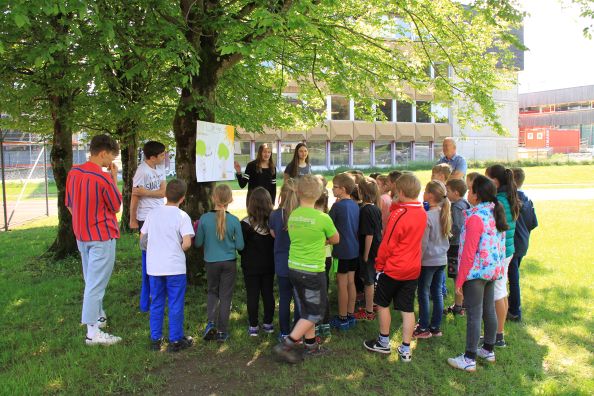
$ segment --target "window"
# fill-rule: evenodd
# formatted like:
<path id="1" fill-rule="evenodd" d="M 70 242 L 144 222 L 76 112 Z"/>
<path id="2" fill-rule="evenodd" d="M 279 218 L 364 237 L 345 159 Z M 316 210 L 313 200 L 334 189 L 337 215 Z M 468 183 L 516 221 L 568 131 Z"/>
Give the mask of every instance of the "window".
<path id="1" fill-rule="evenodd" d="M 540 132 L 538 133 L 537 134 L 537 140 L 542 140 L 543 138 L 543 134 L 544 133 Z"/>
<path id="2" fill-rule="evenodd" d="M 392 115 L 392 100 L 390 99 L 382 99 L 380 103 L 377 108 L 378 112 L 379 113 L 383 114 L 384 118 L 385 117 L 384 121 L 391 121 L 393 120 Z M 381 117 L 378 117 L 377 120 L 382 120 Z"/>
<path id="3" fill-rule="evenodd" d="M 353 144 L 353 165 L 362 165 L 369 166 L 371 162 L 370 151 L 371 141 L 354 141 Z"/>
<path id="4" fill-rule="evenodd" d="M 282 142 L 281 145 L 281 164 L 277 164 L 277 166 L 281 167 L 284 172 L 284 167 L 293 159 L 295 147 L 301 142 Z"/>
<path id="5" fill-rule="evenodd" d="M 431 117 L 429 109 L 430 109 L 431 103 L 429 102 L 417 101 L 416 104 L 416 122 L 419 123 L 430 123 L 431 121 Z"/>
<path id="6" fill-rule="evenodd" d="M 349 142 L 331 142 L 331 150 L 330 148 L 331 156 L 331 166 L 337 167 L 340 166 L 348 166 L 349 162 Z"/>
<path id="7" fill-rule="evenodd" d="M 309 157 L 310 165 L 315 166 L 326 166 L 326 142 L 307 142 Z"/>
<path id="8" fill-rule="evenodd" d="M 433 144 L 434 150 L 434 160 L 438 160 L 440 159 L 442 154 L 443 154 L 443 143 L 441 142 L 434 142 L 434 146 Z"/>
<path id="9" fill-rule="evenodd" d="M 234 146 L 234 158 L 242 167 L 243 170 L 247 164 L 247 163 L 251 161 L 250 156 L 250 151 L 251 141 L 235 141 Z"/>
<path id="10" fill-rule="evenodd" d="M 529 140 L 533 140 L 534 138 L 534 134 L 532 133 L 527 133 L 527 139 Z"/>
<path id="11" fill-rule="evenodd" d="M 402 101 L 397 101 L 397 121 L 400 122 L 412 122 L 412 104 L 408 102 Z"/>
<path id="12" fill-rule="evenodd" d="M 386 142 L 375 141 L 375 161 L 376 165 L 391 165 L 391 142 L 385 141 Z"/>
<path id="13" fill-rule="evenodd" d="M 417 142 L 415 145 L 415 160 L 418 161 L 428 162 L 431 161 L 430 154 L 429 143 L 427 142 Z"/>
<path id="14" fill-rule="evenodd" d="M 448 108 L 440 104 L 431 104 L 431 109 L 435 116 L 435 123 L 449 123 L 449 113 Z"/>
<path id="15" fill-rule="evenodd" d="M 411 156 L 410 147 L 411 149 L 411 144 L 407 142 L 404 143 L 398 142 L 396 144 L 396 163 L 399 164 L 409 163 Z"/>
<path id="16" fill-rule="evenodd" d="M 343 96 L 331 96 L 331 120 L 350 120 L 350 106 L 349 99 Z"/>

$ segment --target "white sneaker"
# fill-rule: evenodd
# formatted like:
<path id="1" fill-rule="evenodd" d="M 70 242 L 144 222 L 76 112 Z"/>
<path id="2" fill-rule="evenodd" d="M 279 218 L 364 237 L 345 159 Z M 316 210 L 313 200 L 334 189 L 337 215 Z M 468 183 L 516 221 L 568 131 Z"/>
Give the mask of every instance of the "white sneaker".
<path id="1" fill-rule="evenodd" d="M 410 351 L 410 347 L 408 350 L 404 350 L 403 345 L 401 345 L 397 347 L 397 351 L 400 358 L 403 362 L 407 362 L 408 363 L 412 361 L 412 355 Z"/>
<path id="2" fill-rule="evenodd" d="M 490 352 L 483 348 L 480 348 L 477 352 L 477 356 L 483 359 L 488 362 L 492 363 L 496 362 L 494 350 Z"/>
<path id="3" fill-rule="evenodd" d="M 97 327 L 101 328 L 105 328 L 107 325 L 107 318 L 104 316 L 100 316 L 97 320 Z"/>
<path id="4" fill-rule="evenodd" d="M 468 359 L 462 354 L 454 358 L 448 358 L 448 364 L 453 367 L 464 371 L 471 372 L 476 372 L 476 361 L 474 360 Z"/>
<path id="5" fill-rule="evenodd" d="M 85 341 L 87 345 L 112 345 L 117 343 L 121 341 L 121 338 L 98 330 L 93 338 L 86 337 Z"/>

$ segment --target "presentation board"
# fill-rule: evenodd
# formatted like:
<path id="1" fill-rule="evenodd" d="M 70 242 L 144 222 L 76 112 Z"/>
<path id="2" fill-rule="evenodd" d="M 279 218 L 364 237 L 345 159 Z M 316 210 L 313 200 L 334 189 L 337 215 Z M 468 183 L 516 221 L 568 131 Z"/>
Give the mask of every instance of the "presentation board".
<path id="1" fill-rule="evenodd" d="M 196 176 L 198 182 L 202 182 L 232 180 L 235 178 L 234 161 L 234 127 L 228 125 L 198 121 L 197 126 L 196 149 Z"/>

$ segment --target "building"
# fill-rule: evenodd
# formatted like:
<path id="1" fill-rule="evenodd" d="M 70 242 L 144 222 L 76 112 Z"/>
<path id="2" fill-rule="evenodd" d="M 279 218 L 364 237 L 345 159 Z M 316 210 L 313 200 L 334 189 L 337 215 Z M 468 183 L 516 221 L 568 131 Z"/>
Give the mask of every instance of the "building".
<path id="1" fill-rule="evenodd" d="M 545 150 L 548 155 L 560 153 L 567 154 L 590 153 L 594 152 L 594 85 L 584 86 L 529 93 L 519 95 L 520 100 L 519 123 L 520 130 L 518 141 L 520 147 L 527 153 L 537 150 Z"/>

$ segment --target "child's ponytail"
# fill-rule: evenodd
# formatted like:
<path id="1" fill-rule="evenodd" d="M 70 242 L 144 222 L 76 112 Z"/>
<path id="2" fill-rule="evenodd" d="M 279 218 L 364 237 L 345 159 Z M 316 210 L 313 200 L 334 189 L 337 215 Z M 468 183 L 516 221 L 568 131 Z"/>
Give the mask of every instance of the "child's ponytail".
<path id="1" fill-rule="evenodd" d="M 214 203 L 218 206 L 223 207 L 223 209 L 216 210 L 216 230 L 217 236 L 219 240 L 224 240 L 226 233 L 226 206 L 232 202 L 232 192 L 229 186 L 225 184 L 220 184 L 215 187 L 213 194 L 213 199 Z"/>
<path id="2" fill-rule="evenodd" d="M 507 167 L 505 170 L 505 174 L 507 182 L 508 189 L 507 190 L 507 197 L 510 204 L 511 211 L 513 220 L 517 220 L 520 213 L 521 205 L 520 201 L 518 197 L 516 184 L 513 175 L 513 171 Z"/>
<path id="3" fill-rule="evenodd" d="M 451 235 L 452 221 L 451 213 L 450 212 L 451 208 L 451 204 L 447 196 L 447 190 L 443 182 L 437 180 L 433 180 L 427 184 L 426 188 L 427 192 L 431 194 L 437 202 L 441 208 L 440 217 L 440 223 L 442 235 L 447 238 Z"/>

